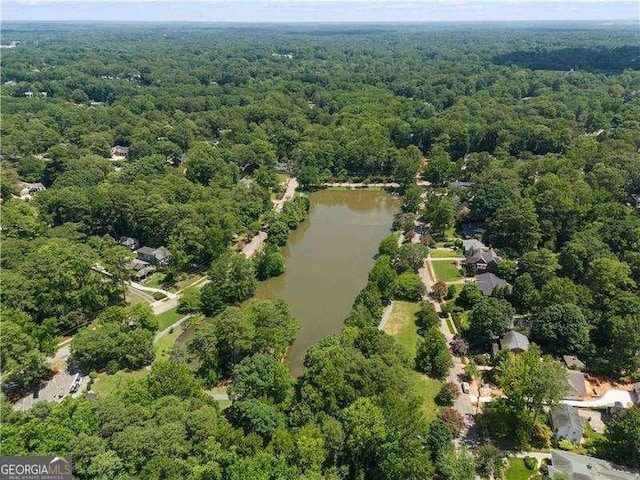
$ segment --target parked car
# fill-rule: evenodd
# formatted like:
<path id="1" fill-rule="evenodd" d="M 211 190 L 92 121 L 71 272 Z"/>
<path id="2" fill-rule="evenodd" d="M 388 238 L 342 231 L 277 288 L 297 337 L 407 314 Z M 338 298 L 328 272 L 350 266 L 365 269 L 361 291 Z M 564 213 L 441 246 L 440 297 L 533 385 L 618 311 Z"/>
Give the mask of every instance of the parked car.
<path id="1" fill-rule="evenodd" d="M 468 394 L 470 390 L 470 387 L 468 383 L 466 382 L 462 382 L 461 386 L 463 393 Z"/>

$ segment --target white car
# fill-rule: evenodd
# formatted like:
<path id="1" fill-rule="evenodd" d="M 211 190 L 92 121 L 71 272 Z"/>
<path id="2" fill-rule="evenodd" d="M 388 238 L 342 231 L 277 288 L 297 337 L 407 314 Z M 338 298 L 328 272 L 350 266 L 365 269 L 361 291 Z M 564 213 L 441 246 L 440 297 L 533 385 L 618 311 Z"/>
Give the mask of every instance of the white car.
<path id="1" fill-rule="evenodd" d="M 461 386 L 463 393 L 468 394 L 470 390 L 470 387 L 468 383 L 466 382 L 462 382 Z"/>

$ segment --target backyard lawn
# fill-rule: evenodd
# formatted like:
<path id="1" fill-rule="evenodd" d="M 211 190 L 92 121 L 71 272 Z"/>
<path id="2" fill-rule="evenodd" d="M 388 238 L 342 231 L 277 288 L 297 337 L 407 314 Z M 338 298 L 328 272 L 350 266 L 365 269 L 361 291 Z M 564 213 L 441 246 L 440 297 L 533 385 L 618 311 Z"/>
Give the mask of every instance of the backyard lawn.
<path id="1" fill-rule="evenodd" d="M 147 368 L 143 368 L 138 370 L 128 372 L 120 371 L 112 375 L 104 373 L 98 374 L 91 388 L 98 396 L 103 397 L 109 395 L 116 389 L 125 387 L 133 381 L 145 378 L 147 374 Z"/>
<path id="2" fill-rule="evenodd" d="M 154 346 L 155 354 L 155 359 L 157 360 L 167 356 L 173 348 L 175 344 L 176 340 L 183 331 L 182 327 L 178 326 L 171 332 L 161 337 L 158 341 Z"/>
<path id="3" fill-rule="evenodd" d="M 416 350 L 416 345 L 419 338 L 417 331 L 417 327 L 415 323 L 415 315 L 419 309 L 419 304 L 410 302 L 400 301 L 394 301 L 393 309 L 389 321 L 384 327 L 384 331 L 394 337 L 405 350 L 409 354 L 410 358 L 415 358 Z"/>
<path id="4" fill-rule="evenodd" d="M 505 480 L 523 480 L 536 479 L 536 480 L 541 478 L 540 474 L 527 468 L 522 458 L 509 458 L 509 466 L 506 472 Z"/>
<path id="5" fill-rule="evenodd" d="M 463 258 L 461 253 L 457 251 L 449 249 L 433 249 L 429 251 L 429 256 L 434 259 L 441 258 Z"/>
<path id="6" fill-rule="evenodd" d="M 440 410 L 440 409 L 435 402 L 435 398 L 439 392 L 443 384 L 443 382 L 430 378 L 415 371 L 416 392 L 417 390 L 418 395 L 422 400 L 423 413 L 426 421 L 430 422 L 436 418 Z"/>
<path id="7" fill-rule="evenodd" d="M 160 331 L 166 328 L 177 321 L 184 317 L 185 315 L 177 312 L 175 308 L 156 316 L 158 323 L 158 330 Z"/>
<path id="8" fill-rule="evenodd" d="M 435 273 L 436 274 L 437 280 L 446 282 L 451 281 L 459 280 L 461 278 L 458 273 L 462 271 L 458 267 L 454 265 L 452 261 L 442 260 L 435 260 L 431 262 Z"/>

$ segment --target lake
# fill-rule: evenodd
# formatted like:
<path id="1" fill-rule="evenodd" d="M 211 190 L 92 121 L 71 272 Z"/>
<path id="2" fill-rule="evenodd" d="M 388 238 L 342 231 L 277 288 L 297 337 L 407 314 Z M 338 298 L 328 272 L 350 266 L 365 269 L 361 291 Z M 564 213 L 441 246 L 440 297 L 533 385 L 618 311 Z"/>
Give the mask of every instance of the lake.
<path id="1" fill-rule="evenodd" d="M 287 261 L 287 271 L 282 275 L 260 283 L 255 293 L 256 298 L 273 299 L 281 298 L 288 303 L 294 315 L 302 323 L 296 339 L 288 353 L 288 364 L 293 375 L 297 376 L 302 373 L 302 364 L 306 350 L 327 335 L 337 333 L 341 330 L 355 298 L 366 283 L 380 240 L 390 233 L 394 214 L 398 211 L 401 200 L 382 191 L 372 190 L 359 190 L 349 191 L 325 190 L 310 194 L 311 206 L 310 216 L 290 235 L 288 245 L 281 250 Z"/>

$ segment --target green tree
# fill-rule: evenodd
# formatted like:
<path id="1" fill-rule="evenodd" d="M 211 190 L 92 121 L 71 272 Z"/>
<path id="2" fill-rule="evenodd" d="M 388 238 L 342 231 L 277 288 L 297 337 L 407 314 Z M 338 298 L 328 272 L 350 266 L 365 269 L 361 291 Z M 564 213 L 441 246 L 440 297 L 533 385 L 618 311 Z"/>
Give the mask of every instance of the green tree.
<path id="1" fill-rule="evenodd" d="M 493 298 L 486 298 L 474 306 L 469 316 L 469 328 L 464 334 L 469 343 L 479 348 L 486 348 L 491 340 L 496 339 L 501 335 L 506 332 L 512 321 L 514 313 L 513 307 L 505 300 Z"/>
<path id="2" fill-rule="evenodd" d="M 427 222 L 430 223 L 430 230 L 436 239 L 441 239 L 445 238 L 445 233 L 447 229 L 453 225 L 456 208 L 452 201 L 449 197 L 430 193 L 427 197 L 423 214 Z"/>
<path id="3" fill-rule="evenodd" d="M 184 399 L 190 399 L 199 398 L 203 396 L 202 386 L 197 379 L 193 377 L 187 365 L 167 360 L 158 360 L 153 364 L 149 373 L 147 381 L 149 394 L 154 398 L 159 398 L 171 395 Z"/>
<path id="4" fill-rule="evenodd" d="M 369 273 L 369 282 L 373 282 L 377 287 L 383 302 L 388 302 L 394 295 L 396 288 L 398 276 L 392 266 L 390 257 L 386 255 L 381 255 L 377 258 L 373 267 Z"/>
<path id="5" fill-rule="evenodd" d="M 345 446 L 349 456 L 350 471 L 354 478 L 358 478 L 363 470 L 372 467 L 371 461 L 376 455 L 387 434 L 384 412 L 368 398 L 360 398 L 343 410 L 341 414 L 342 422 L 345 434 Z"/>
<path id="6" fill-rule="evenodd" d="M 285 272 L 286 268 L 286 262 L 283 255 L 279 252 L 278 248 L 274 245 L 267 243 L 264 249 L 256 256 L 256 275 L 258 280 L 264 280 L 269 278 L 278 276 Z"/>
<path id="7" fill-rule="evenodd" d="M 518 271 L 520 275 L 527 273 L 530 275 L 536 288 L 540 288 L 555 276 L 560 267 L 556 254 L 547 249 L 542 249 L 529 252 L 522 256 L 518 264 Z"/>
<path id="8" fill-rule="evenodd" d="M 400 247 L 397 254 L 392 258 L 392 265 L 398 273 L 402 273 L 408 271 L 415 273 L 417 273 L 419 269 L 423 267 L 425 258 L 428 256 L 428 248 L 420 244 L 414 243 L 408 243 L 410 244 L 405 244 Z"/>
<path id="9" fill-rule="evenodd" d="M 532 339 L 546 350 L 554 354 L 573 353 L 578 354 L 584 352 L 589 343 L 589 326 L 582 312 L 575 304 L 559 304 L 549 306 L 535 315 L 531 332 Z"/>
<path id="10" fill-rule="evenodd" d="M 425 333 L 424 338 L 418 343 L 415 362 L 416 369 L 430 376 L 441 380 L 445 378 L 450 370 L 453 366 L 452 358 L 445 337 L 436 327 L 432 327 Z"/>
<path id="11" fill-rule="evenodd" d="M 293 379 L 284 365 L 272 356 L 264 354 L 257 354 L 244 359 L 234 368 L 232 382 L 229 388 L 229 395 L 234 401 L 251 398 L 269 403 L 282 404 L 292 397 L 292 391 Z"/>
<path id="12" fill-rule="evenodd" d="M 636 469 L 640 468 L 640 406 L 635 404 L 632 408 L 621 411 L 615 415 L 607 425 L 605 432 L 605 442 L 604 446 L 606 458 L 618 464 L 627 466 Z"/>
<path id="13" fill-rule="evenodd" d="M 527 252 L 536 248 L 541 237 L 538 219 L 533 203 L 527 200 L 519 200 L 514 203 L 506 205 L 500 208 L 488 219 L 487 223 L 486 240 L 498 248 L 503 248 L 508 252 L 516 256 L 520 256 Z"/>
<path id="14" fill-rule="evenodd" d="M 419 275 L 408 271 L 406 271 L 398 276 L 398 278 L 395 293 L 396 298 L 411 301 L 418 301 L 423 297 L 426 292 L 426 288 Z"/>
<path id="15" fill-rule="evenodd" d="M 532 345 L 528 350 L 520 354 L 509 352 L 500 362 L 496 368 L 496 380 L 505 395 L 498 403 L 498 409 L 504 413 L 511 423 L 507 426 L 514 432 L 514 438 L 519 446 L 524 446 L 529 440 L 533 432 L 534 427 L 542 415 L 545 406 L 553 406 L 561 399 L 566 389 L 566 370 L 559 362 L 549 357 L 540 358 L 541 353 L 539 347 Z"/>
<path id="16" fill-rule="evenodd" d="M 251 260 L 241 253 L 228 253 L 223 255 L 212 264 L 209 273 L 212 287 L 218 292 L 221 298 L 224 303 L 238 303 L 250 297 L 253 293 L 257 285 L 254 266 Z"/>
<path id="17" fill-rule="evenodd" d="M 458 296 L 455 301 L 455 304 L 467 310 L 471 309 L 478 303 L 483 300 L 483 295 L 476 283 L 465 283 L 462 288 Z"/>
<path id="18" fill-rule="evenodd" d="M 393 258 L 397 254 L 399 246 L 398 246 L 400 235 L 399 233 L 394 233 L 382 239 L 379 246 L 378 250 L 381 255 L 385 255 Z"/>

